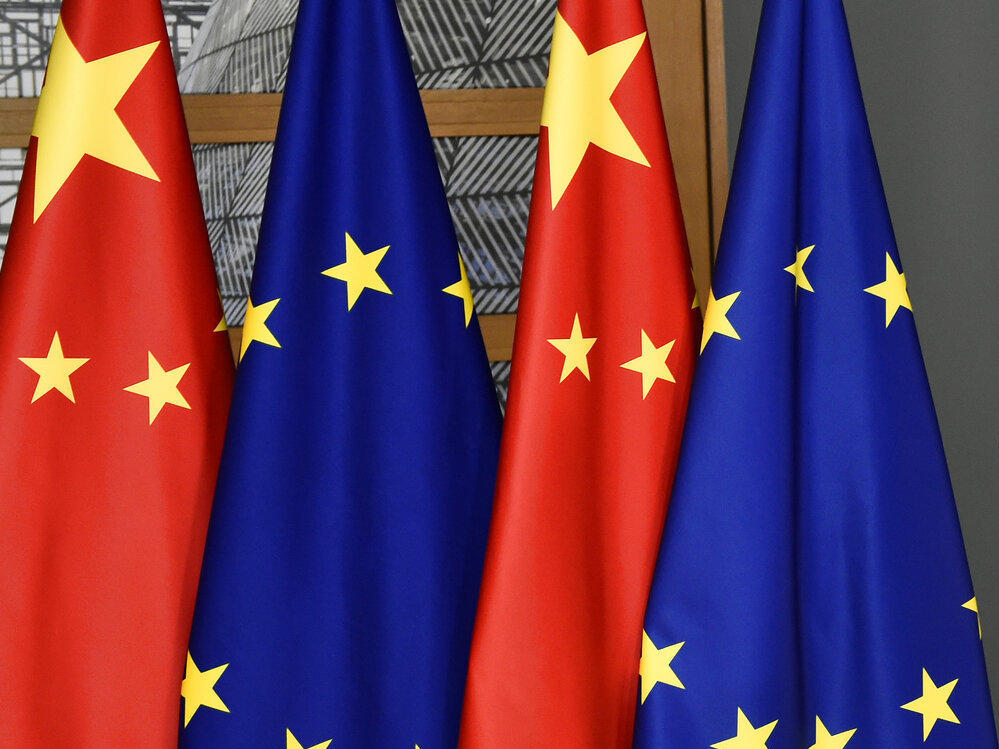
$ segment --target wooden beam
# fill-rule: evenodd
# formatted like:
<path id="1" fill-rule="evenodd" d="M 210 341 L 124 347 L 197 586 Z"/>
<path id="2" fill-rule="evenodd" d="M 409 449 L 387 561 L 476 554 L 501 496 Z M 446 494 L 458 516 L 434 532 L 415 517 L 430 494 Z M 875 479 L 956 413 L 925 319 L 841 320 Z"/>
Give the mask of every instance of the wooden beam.
<path id="1" fill-rule="evenodd" d="M 702 299 L 707 298 L 714 253 L 727 194 L 728 170 L 725 113 L 725 79 L 721 8 L 721 0 L 643 0 L 681 201 L 696 283 Z"/>
<path id="2" fill-rule="evenodd" d="M 496 315 L 483 315 L 478 318 L 487 350 L 487 355 L 490 361 L 511 361 L 516 314 L 498 314 Z M 238 356 L 242 333 L 242 327 L 230 327 L 229 334 L 234 356 L 238 361 Z"/>
<path id="3" fill-rule="evenodd" d="M 729 188 L 728 123 L 723 11 L 722 0 L 704 0 L 705 49 L 707 82 L 707 96 L 709 159 L 711 187 L 711 217 L 714 253 L 716 254 L 720 238 L 722 223 L 726 207 Z"/>
<path id="4" fill-rule="evenodd" d="M 516 314 L 479 315 L 479 322 L 486 348 L 489 361 L 508 361 L 512 360 L 514 332 L 516 321 Z"/>
<path id="5" fill-rule="evenodd" d="M 705 103 L 706 92 L 702 0 L 644 0 L 644 7 L 677 181 L 696 284 L 702 299 L 706 297 L 710 282 L 711 250 L 710 182 L 708 172 L 707 115 Z"/>
<path id="6" fill-rule="evenodd" d="M 537 88 L 504 89 L 427 90 L 420 92 L 433 137 L 488 135 L 530 135 L 539 132 L 543 89 Z M 282 98 L 281 94 L 221 94 L 217 95 L 190 95 L 182 97 L 192 143 L 230 143 L 267 142 L 275 139 Z M 37 98 L 0 98 L 0 147 L 26 147 L 33 124 Z"/>
<path id="7" fill-rule="evenodd" d="M 6 148 L 13 147 L 26 148 L 33 125 L 35 110 L 37 106 L 37 99 L 31 98 L 0 98 L 0 147 Z"/>

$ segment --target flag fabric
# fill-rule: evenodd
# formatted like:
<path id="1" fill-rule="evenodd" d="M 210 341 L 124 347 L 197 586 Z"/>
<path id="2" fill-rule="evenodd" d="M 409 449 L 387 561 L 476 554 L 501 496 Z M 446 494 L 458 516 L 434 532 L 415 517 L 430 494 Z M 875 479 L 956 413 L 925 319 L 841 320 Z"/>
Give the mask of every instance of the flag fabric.
<path id="1" fill-rule="evenodd" d="M 162 10 L 158 0 L 66 0 L 56 28 L 0 280 L 0 624 L 0 746 L 23 748 L 61 745 L 79 747 L 176 746 L 178 695 L 205 534 L 223 440 L 233 370 L 194 168 Z"/>
<path id="2" fill-rule="evenodd" d="M 641 0 L 561 0 L 556 18 L 527 244 L 496 503 L 472 653 L 460 744 L 467 749 L 568 746 L 609 748 L 630 746 L 637 694 L 642 621 L 676 460 L 694 363 L 699 318 L 683 224 Z"/>
<path id="3" fill-rule="evenodd" d="M 910 301 L 877 165 L 841 0 L 766 0 L 739 147 L 680 463 L 645 623 L 636 747 L 670 747 L 858 749 L 865 747 L 996 747 L 996 739 L 972 586 Z"/>
<path id="4" fill-rule="evenodd" d="M 299 13 L 242 344 L 235 395 L 207 547 L 184 685 L 183 747 L 240 747 L 443 747 L 456 745 L 472 629 L 492 505 L 499 445 L 500 412 L 462 261 L 395 4 L 392 0 L 302 0 Z"/>

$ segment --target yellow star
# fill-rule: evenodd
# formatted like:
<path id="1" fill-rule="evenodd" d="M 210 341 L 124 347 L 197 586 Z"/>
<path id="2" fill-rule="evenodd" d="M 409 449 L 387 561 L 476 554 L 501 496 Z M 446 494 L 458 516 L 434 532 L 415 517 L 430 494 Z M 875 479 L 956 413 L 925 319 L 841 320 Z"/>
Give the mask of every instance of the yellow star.
<path id="1" fill-rule="evenodd" d="M 287 740 L 286 749 L 305 749 L 299 741 L 293 734 L 290 729 L 287 729 L 286 738 Z M 332 739 L 315 744 L 307 749 L 327 749 L 332 742 Z"/>
<path id="2" fill-rule="evenodd" d="M 621 365 L 621 367 L 642 374 L 643 400 L 646 398 L 656 381 L 661 379 L 670 382 L 676 382 L 666 362 L 671 350 L 675 343 L 675 339 L 660 347 L 655 346 L 643 329 L 641 335 L 642 352 L 640 356 Z"/>
<path id="3" fill-rule="evenodd" d="M 181 366 L 169 371 L 165 371 L 152 353 L 148 351 L 148 379 L 125 388 L 125 391 L 141 395 L 149 399 L 149 423 L 152 424 L 166 404 L 171 404 L 190 410 L 190 406 L 179 390 L 179 383 L 190 367 L 190 363 Z"/>
<path id="4" fill-rule="evenodd" d="M 241 361 L 252 342 L 256 341 L 274 347 L 281 348 L 281 345 L 267 326 L 266 322 L 281 299 L 275 299 L 257 306 L 253 306 L 252 299 L 248 298 L 247 310 L 244 321 L 240 350 L 239 360 Z"/>
<path id="5" fill-rule="evenodd" d="M 611 98 L 645 41 L 646 34 L 642 33 L 589 54 L 576 34 L 561 14 L 556 14 L 548 78 L 540 124 L 548 128 L 549 166 L 553 211 L 577 172 L 590 143 L 612 154 L 648 167 L 648 161 L 612 103 Z"/>
<path id="6" fill-rule="evenodd" d="M 766 743 L 777 724 L 777 720 L 759 728 L 754 727 L 739 707 L 737 718 L 737 733 L 735 737 L 711 745 L 712 749 L 767 749 Z"/>
<path id="7" fill-rule="evenodd" d="M 392 292 L 377 272 L 377 268 L 391 246 L 386 246 L 366 254 L 362 252 L 348 232 L 346 236 L 346 258 L 345 262 L 321 272 L 326 276 L 343 281 L 347 284 L 347 307 L 350 311 L 365 288 L 391 295 Z"/>
<path id="8" fill-rule="evenodd" d="M 465 327 L 468 327 L 472 318 L 474 307 L 472 293 L 465 266 L 462 259 L 459 254 L 460 280 L 442 289 L 444 293 L 457 297 L 463 301 L 465 321 Z"/>
<path id="9" fill-rule="evenodd" d="M 566 339 L 547 339 L 549 343 L 565 356 L 560 381 L 563 382 L 574 370 L 578 369 L 586 379 L 590 379 L 587 356 L 597 339 L 593 338 L 584 338 L 582 335 L 578 312 L 574 318 L 570 337 Z"/>
<path id="10" fill-rule="evenodd" d="M 886 281 L 864 289 L 864 291 L 885 300 L 885 324 L 887 329 L 900 307 L 905 307 L 911 311 L 913 308 L 907 290 L 907 284 L 904 273 L 899 272 L 889 253 L 886 253 Z"/>
<path id="11" fill-rule="evenodd" d="M 117 106 L 151 58 L 160 42 L 154 42 L 89 62 L 85 61 L 69 37 L 60 18 L 55 32 L 44 85 L 42 89 L 32 133 L 38 140 L 35 181 L 34 220 L 38 219 L 68 179 L 84 156 L 88 155 L 112 165 L 155 181 L 160 180 L 115 110 Z"/>
<path id="12" fill-rule="evenodd" d="M 936 686 L 925 669 L 922 669 L 922 696 L 900 707 L 903 709 L 922 714 L 923 718 L 923 728 L 924 742 L 928 737 L 936 722 L 942 720 L 957 724 L 961 723 L 947 702 L 959 681 L 956 679 L 940 687 Z"/>
<path id="13" fill-rule="evenodd" d="M 203 706 L 223 712 L 230 713 L 229 709 L 223 702 L 215 690 L 215 686 L 229 664 L 222 665 L 203 672 L 199 670 L 189 652 L 187 658 L 185 677 L 182 683 L 181 695 L 184 700 L 184 724 L 186 728 L 199 708 Z"/>
<path id="14" fill-rule="evenodd" d="M 981 618 L 977 602 L 977 597 L 974 597 L 962 605 L 962 607 L 975 613 L 978 621 L 978 628 L 980 639 L 982 638 L 982 631 Z"/>
<path id="15" fill-rule="evenodd" d="M 858 729 L 852 729 L 832 736 L 817 715 L 816 717 L 816 742 L 808 749 L 843 749 L 851 739 Z"/>
<path id="16" fill-rule="evenodd" d="M 717 333 L 737 340 L 741 340 L 739 335 L 726 316 L 742 292 L 736 292 L 716 300 L 713 289 L 709 293 L 709 298 L 704 318 L 702 341 L 700 350 L 701 354 L 713 335 Z"/>
<path id="17" fill-rule="evenodd" d="M 35 402 L 45 394 L 54 389 L 64 395 L 70 402 L 75 403 L 75 398 L 69 376 L 90 360 L 89 358 L 66 358 L 63 353 L 58 332 L 54 333 L 47 356 L 42 358 L 22 357 L 18 359 L 36 373 L 39 377 L 31 402 Z"/>
<path id="18" fill-rule="evenodd" d="M 796 281 L 795 291 L 800 288 L 810 292 L 815 292 L 805 273 L 804 265 L 810 255 L 815 248 L 815 244 L 797 251 L 795 262 L 783 269 L 795 277 Z"/>
<path id="19" fill-rule="evenodd" d="M 647 633 L 643 631 L 642 653 L 640 663 L 641 691 L 641 703 L 643 704 L 648 696 L 656 685 L 661 683 L 681 689 L 686 689 L 671 667 L 671 663 L 685 643 L 683 642 L 662 648 L 657 648 Z"/>

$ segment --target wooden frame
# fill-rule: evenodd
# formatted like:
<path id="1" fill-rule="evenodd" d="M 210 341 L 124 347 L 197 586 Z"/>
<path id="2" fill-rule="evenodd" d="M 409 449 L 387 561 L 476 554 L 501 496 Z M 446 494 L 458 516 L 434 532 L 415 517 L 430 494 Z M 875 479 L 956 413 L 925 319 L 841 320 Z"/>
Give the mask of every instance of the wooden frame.
<path id="1" fill-rule="evenodd" d="M 728 161 L 722 0 L 644 0 L 645 8 L 690 247 L 695 278 L 702 300 L 707 298 L 713 254 L 717 246 L 728 187 Z M 432 136 L 529 135 L 539 132 L 543 88 L 430 90 L 421 92 Z M 264 142 L 274 140 L 282 94 L 237 94 L 183 96 L 192 143 Z M 33 123 L 37 99 L 0 99 L 0 147 L 26 147 Z M 515 315 L 481 315 L 480 322 L 489 358 L 495 362 L 511 359 Z M 237 351 L 241 329 L 229 331 Z"/>
<path id="2" fill-rule="evenodd" d="M 433 137 L 487 135 L 529 135 L 538 133 L 543 92 L 541 88 L 504 89 L 427 90 L 421 93 Z M 237 143 L 274 141 L 282 99 L 282 94 L 234 94 L 230 95 L 189 95 L 182 97 L 192 143 Z M 0 98 L 0 147 L 26 147 L 32 129 L 37 98 Z"/>

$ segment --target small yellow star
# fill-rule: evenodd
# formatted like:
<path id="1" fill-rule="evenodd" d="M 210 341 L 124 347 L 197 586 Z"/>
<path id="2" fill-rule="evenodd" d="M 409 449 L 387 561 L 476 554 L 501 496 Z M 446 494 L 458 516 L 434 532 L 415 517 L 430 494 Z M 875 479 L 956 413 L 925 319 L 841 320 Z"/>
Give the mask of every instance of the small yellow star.
<path id="1" fill-rule="evenodd" d="M 597 340 L 596 338 L 583 338 L 578 312 L 574 318 L 570 337 L 566 339 L 546 339 L 549 343 L 565 356 L 560 381 L 563 382 L 573 371 L 578 369 L 586 379 L 590 379 L 587 356 Z"/>
<path id="2" fill-rule="evenodd" d="M 40 358 L 22 357 L 18 359 L 37 374 L 39 378 L 31 402 L 35 402 L 45 394 L 52 390 L 56 390 L 67 398 L 70 402 L 75 403 L 75 397 L 69 376 L 90 360 L 89 358 L 68 358 L 64 356 L 58 332 L 54 333 L 47 356 Z"/>
<path id="3" fill-rule="evenodd" d="M 676 382 L 667 364 L 667 359 L 675 343 L 675 339 L 660 347 L 655 346 L 643 329 L 641 335 L 642 352 L 640 356 L 621 365 L 621 367 L 642 374 L 643 400 L 645 399 L 657 380 L 664 380 L 670 382 Z"/>
<path id="4" fill-rule="evenodd" d="M 923 728 L 924 742 L 939 719 L 959 725 L 960 721 L 947 703 L 958 682 L 956 679 L 940 687 L 935 685 L 927 671 L 922 669 L 922 696 L 900 707 L 903 709 L 918 713 L 923 716 Z"/>
<path id="5" fill-rule="evenodd" d="M 847 743 L 851 740 L 857 729 L 852 729 L 832 736 L 818 716 L 816 716 L 816 742 L 808 749 L 844 749 Z"/>
<path id="6" fill-rule="evenodd" d="M 256 341 L 274 347 L 281 348 L 281 345 L 267 326 L 267 321 L 281 299 L 275 299 L 257 306 L 253 306 L 252 299 L 248 298 L 247 308 L 243 328 L 240 349 L 239 360 L 241 361 L 252 342 Z"/>
<path id="7" fill-rule="evenodd" d="M 286 749 L 305 749 L 299 741 L 293 734 L 290 729 L 287 729 L 286 737 L 287 741 Z M 307 749 L 327 749 L 332 742 L 332 739 L 313 745 Z"/>
<path id="8" fill-rule="evenodd" d="M 905 307 L 911 311 L 913 308 L 907 290 L 907 284 L 904 273 L 899 272 L 889 253 L 886 253 L 886 281 L 864 289 L 864 291 L 885 300 L 885 324 L 887 329 L 900 307 Z"/>
<path id="9" fill-rule="evenodd" d="M 181 695 L 184 700 L 184 726 L 187 727 L 194 715 L 200 707 L 206 707 L 226 713 L 230 712 L 215 690 L 215 686 L 229 664 L 222 665 L 203 672 L 198 669 L 190 653 L 188 653 L 185 677 L 182 683 Z"/>
<path id="10" fill-rule="evenodd" d="M 980 639 L 982 638 L 982 631 L 981 618 L 977 602 L 977 597 L 974 597 L 962 605 L 962 608 L 975 612 L 978 623 L 978 628 Z"/>
<path id="11" fill-rule="evenodd" d="M 391 295 L 392 292 L 377 272 L 377 268 L 384 258 L 391 246 L 386 246 L 366 254 L 362 252 L 348 232 L 346 236 L 346 257 L 345 262 L 323 271 L 323 275 L 343 281 L 347 284 L 347 310 L 351 310 L 363 291 L 369 289 Z"/>
<path id="12" fill-rule="evenodd" d="M 796 281 L 795 291 L 800 288 L 810 292 L 815 292 L 807 277 L 804 268 L 805 263 L 814 249 L 815 249 L 815 244 L 797 251 L 795 262 L 783 269 L 795 277 Z"/>
<path id="13" fill-rule="evenodd" d="M 474 307 L 473 298 L 471 288 L 464 263 L 459 254 L 458 260 L 460 269 L 460 280 L 442 289 L 443 292 L 463 300 L 465 323 L 465 327 L 468 327 L 472 318 Z"/>
<path id="14" fill-rule="evenodd" d="M 589 54 L 576 34 L 559 12 L 555 20 L 549 72 L 540 124 L 548 128 L 548 140 L 552 209 L 556 207 L 577 171 L 590 143 L 612 154 L 647 167 L 649 162 L 611 101 L 612 96 L 645 42 L 646 34 L 642 33 Z"/>
<path id="15" fill-rule="evenodd" d="M 148 351 L 148 379 L 125 388 L 125 391 L 141 395 L 149 399 L 149 423 L 152 424 L 166 404 L 171 404 L 190 410 L 190 406 L 179 390 L 179 383 L 190 367 L 190 363 L 181 366 L 169 371 L 165 371 L 152 353 Z"/>
<path id="16" fill-rule="evenodd" d="M 42 89 L 32 134 L 38 138 L 35 179 L 34 222 L 38 219 L 86 155 L 155 181 L 160 180 L 115 110 L 151 58 L 160 42 L 154 42 L 89 62 L 85 61 L 67 33 L 60 17 L 54 36 L 44 85 Z"/>
<path id="17" fill-rule="evenodd" d="M 767 749 L 766 743 L 778 723 L 777 720 L 759 728 L 754 727 L 739 707 L 737 718 L 737 733 L 735 737 L 711 745 L 712 749 Z"/>
<path id="18" fill-rule="evenodd" d="M 713 335 L 717 333 L 737 340 L 741 340 L 739 335 L 726 316 L 741 294 L 741 290 L 716 300 L 713 289 L 709 293 L 709 298 L 705 312 L 702 339 L 700 350 L 701 354 Z"/>
<path id="19" fill-rule="evenodd" d="M 685 643 L 683 642 L 662 648 L 657 648 L 647 633 L 643 630 L 642 652 L 639 669 L 641 680 L 641 703 L 643 704 L 655 686 L 660 683 L 682 689 L 686 689 L 673 670 L 671 664 Z"/>

